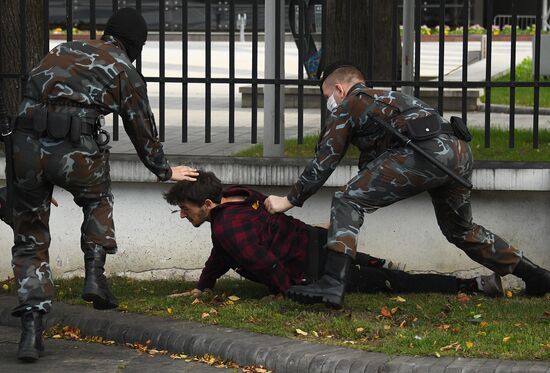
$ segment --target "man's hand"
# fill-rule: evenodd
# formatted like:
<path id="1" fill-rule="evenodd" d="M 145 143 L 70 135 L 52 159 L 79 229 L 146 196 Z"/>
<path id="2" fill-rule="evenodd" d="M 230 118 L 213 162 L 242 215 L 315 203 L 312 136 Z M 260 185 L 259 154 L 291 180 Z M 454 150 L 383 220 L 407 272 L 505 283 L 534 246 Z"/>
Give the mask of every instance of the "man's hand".
<path id="1" fill-rule="evenodd" d="M 183 165 L 179 166 L 171 167 L 172 173 L 170 180 L 175 181 L 196 181 L 195 177 L 199 175 L 199 174 L 196 169 L 186 166 Z"/>
<path id="2" fill-rule="evenodd" d="M 175 293 L 167 296 L 169 298 L 188 297 L 193 296 L 197 297 L 201 295 L 203 292 L 200 290 L 196 288 L 189 291 L 181 293 Z"/>
<path id="3" fill-rule="evenodd" d="M 288 200 L 286 196 L 282 197 L 271 195 L 265 199 L 264 204 L 267 211 L 272 214 L 280 212 L 285 212 L 294 207 Z"/>

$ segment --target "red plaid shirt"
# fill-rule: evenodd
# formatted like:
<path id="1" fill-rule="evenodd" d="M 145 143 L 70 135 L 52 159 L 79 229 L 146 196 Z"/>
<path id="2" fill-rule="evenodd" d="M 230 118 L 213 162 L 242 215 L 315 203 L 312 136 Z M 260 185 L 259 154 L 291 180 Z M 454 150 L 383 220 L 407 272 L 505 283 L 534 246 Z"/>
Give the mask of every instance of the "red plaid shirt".
<path id="1" fill-rule="evenodd" d="M 199 289 L 213 288 L 217 279 L 229 270 L 233 269 L 242 276 L 250 280 L 265 284 L 274 293 L 285 292 L 291 285 L 299 284 L 304 274 L 308 240 L 307 225 L 299 220 L 281 213 L 270 215 L 263 205 L 266 196 L 253 190 L 240 186 L 233 186 L 226 189 L 223 193 L 223 197 L 238 196 L 246 197 L 244 201 L 222 203 L 211 211 L 211 227 L 213 248 L 202 272 L 197 287 Z"/>

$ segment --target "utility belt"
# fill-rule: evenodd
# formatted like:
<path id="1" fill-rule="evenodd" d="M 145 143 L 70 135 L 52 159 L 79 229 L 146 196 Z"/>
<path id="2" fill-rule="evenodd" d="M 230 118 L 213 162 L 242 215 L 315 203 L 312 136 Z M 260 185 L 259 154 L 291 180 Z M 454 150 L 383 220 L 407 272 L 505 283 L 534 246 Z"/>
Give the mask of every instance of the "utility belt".
<path id="1" fill-rule="evenodd" d="M 109 142 L 110 138 L 109 133 L 101 128 L 104 124 L 103 114 L 84 118 L 65 112 L 49 112 L 45 110 L 33 110 L 31 116 L 21 116 L 16 119 L 15 129 L 33 132 L 38 138 L 49 137 L 53 139 L 67 139 L 75 146 L 79 146 L 81 142 L 80 136 L 92 136 L 98 145 L 103 148 Z"/>

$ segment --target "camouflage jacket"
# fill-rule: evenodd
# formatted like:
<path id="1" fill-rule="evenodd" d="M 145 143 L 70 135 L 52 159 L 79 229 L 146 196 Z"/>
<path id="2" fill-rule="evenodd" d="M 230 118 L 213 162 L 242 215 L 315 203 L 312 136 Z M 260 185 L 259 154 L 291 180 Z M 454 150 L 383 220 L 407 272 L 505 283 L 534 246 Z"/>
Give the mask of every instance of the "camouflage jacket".
<path id="1" fill-rule="evenodd" d="M 300 206 L 324 184 L 344 156 L 350 144 L 357 146 L 361 153 L 359 161 L 359 170 L 388 149 L 399 146 L 397 139 L 368 116 L 374 116 L 381 120 L 388 122 L 402 133 L 406 132 L 407 121 L 421 117 L 435 115 L 442 121 L 446 121 L 435 110 L 419 99 L 399 92 L 369 89 L 362 82 L 351 88 L 347 96 L 334 112 L 330 114 L 322 131 L 316 149 L 315 157 L 305 168 L 298 180 L 291 189 L 287 197 L 293 205 Z"/>
<path id="2" fill-rule="evenodd" d="M 171 178 L 171 170 L 164 154 L 162 145 L 159 140 L 156 126 L 147 95 L 146 83 L 127 57 L 123 46 L 113 36 L 104 36 L 101 40 L 79 41 L 63 43 L 52 49 L 44 58 L 37 67 L 30 72 L 19 114 L 32 116 L 32 109 L 47 106 L 47 111 L 68 111 L 77 116 L 91 120 L 99 114 L 116 113 L 122 117 L 124 127 L 144 165 L 162 180 Z"/>

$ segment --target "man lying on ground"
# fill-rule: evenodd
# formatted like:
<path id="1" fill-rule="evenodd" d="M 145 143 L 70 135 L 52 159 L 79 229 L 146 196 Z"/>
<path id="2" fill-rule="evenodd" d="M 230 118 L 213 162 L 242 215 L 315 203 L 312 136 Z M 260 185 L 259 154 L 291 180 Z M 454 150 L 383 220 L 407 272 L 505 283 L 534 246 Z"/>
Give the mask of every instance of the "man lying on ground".
<path id="1" fill-rule="evenodd" d="M 265 195 L 243 186 L 231 186 L 224 190 L 219 179 L 211 172 L 200 171 L 195 182 L 177 182 L 164 196 L 167 202 L 180 207 L 180 217 L 198 227 L 206 221 L 210 222 L 213 248 L 202 272 L 196 288 L 188 292 L 171 295 L 176 296 L 199 295 L 207 289 L 212 289 L 219 278 L 231 269 L 247 279 L 266 285 L 273 294 L 285 293 L 291 285 L 312 283 L 322 275 L 327 256 L 326 243 L 328 231 L 324 228 L 312 226 L 284 213 L 270 214 L 264 207 Z M 468 279 L 436 274 L 410 274 L 403 271 L 383 268 L 383 260 L 361 253 L 357 253 L 347 285 L 348 291 L 365 292 L 438 292 L 442 293 L 477 292 L 492 296 L 503 294 L 500 277 L 496 274 Z"/>

